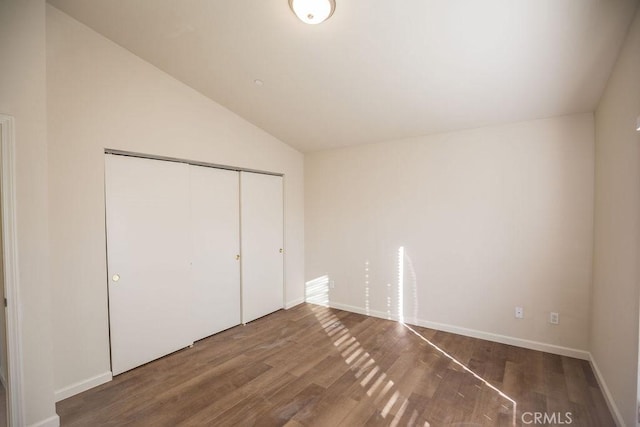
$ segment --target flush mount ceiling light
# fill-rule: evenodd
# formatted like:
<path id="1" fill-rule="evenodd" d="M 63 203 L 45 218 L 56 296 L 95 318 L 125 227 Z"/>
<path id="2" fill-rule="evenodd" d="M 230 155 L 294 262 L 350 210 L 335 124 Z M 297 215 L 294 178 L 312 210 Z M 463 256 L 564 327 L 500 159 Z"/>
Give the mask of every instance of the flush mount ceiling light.
<path id="1" fill-rule="evenodd" d="M 303 22 L 309 24 L 318 24 L 323 22 L 331 16 L 335 9 L 335 0 L 289 0 L 289 6 L 296 16 Z"/>

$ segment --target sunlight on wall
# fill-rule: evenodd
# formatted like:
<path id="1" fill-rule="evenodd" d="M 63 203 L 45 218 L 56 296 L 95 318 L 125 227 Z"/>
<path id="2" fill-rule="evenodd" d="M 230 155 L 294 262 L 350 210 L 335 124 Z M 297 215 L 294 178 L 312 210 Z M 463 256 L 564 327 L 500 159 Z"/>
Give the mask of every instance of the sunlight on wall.
<path id="1" fill-rule="evenodd" d="M 398 250 L 398 318 L 399 322 L 404 323 L 404 257 L 404 247 L 400 247 Z"/>
<path id="2" fill-rule="evenodd" d="M 327 307 L 329 304 L 329 275 L 325 275 L 309 281 L 305 283 L 305 296 L 306 302 Z"/>
<path id="3" fill-rule="evenodd" d="M 398 250 L 397 268 L 398 274 L 397 295 L 398 293 L 397 310 L 397 318 L 400 322 L 404 322 L 408 321 L 409 323 L 416 324 L 418 320 L 418 293 L 416 273 L 414 268 L 413 263 L 404 246 L 400 246 Z M 405 311 L 408 306 L 409 311 Z"/>
<path id="4" fill-rule="evenodd" d="M 418 320 L 418 300 L 417 279 L 415 270 L 413 264 L 412 260 L 409 255 L 405 252 L 403 252 L 407 272 L 404 276 L 405 287 L 409 289 L 411 293 L 409 297 L 412 308 L 411 315 L 410 319 L 413 324 L 416 324 Z"/>
<path id="5" fill-rule="evenodd" d="M 387 291 L 386 304 L 386 318 L 390 320 L 393 318 L 392 315 L 392 295 L 391 284 L 387 283 L 386 287 Z"/>
<path id="6" fill-rule="evenodd" d="M 365 308 L 365 312 L 368 316 L 370 313 L 370 296 L 369 291 L 370 293 L 369 272 L 369 261 L 367 260 L 365 261 L 364 274 L 364 286 Z"/>

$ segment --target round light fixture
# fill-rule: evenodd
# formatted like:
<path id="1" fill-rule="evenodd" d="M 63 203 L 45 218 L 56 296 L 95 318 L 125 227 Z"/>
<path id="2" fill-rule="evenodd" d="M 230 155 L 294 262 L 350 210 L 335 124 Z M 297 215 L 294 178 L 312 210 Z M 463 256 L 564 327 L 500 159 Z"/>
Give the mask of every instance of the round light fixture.
<path id="1" fill-rule="evenodd" d="M 289 0 L 289 6 L 297 17 L 303 22 L 309 24 L 318 24 L 323 22 L 331 16 L 335 9 L 335 0 Z"/>

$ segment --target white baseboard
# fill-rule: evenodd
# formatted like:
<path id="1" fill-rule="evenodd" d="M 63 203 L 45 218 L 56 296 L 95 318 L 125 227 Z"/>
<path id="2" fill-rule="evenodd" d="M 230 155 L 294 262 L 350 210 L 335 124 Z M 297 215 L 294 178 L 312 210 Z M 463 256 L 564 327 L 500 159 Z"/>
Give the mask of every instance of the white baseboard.
<path id="1" fill-rule="evenodd" d="M 84 380 L 63 388 L 59 390 L 55 391 L 55 401 L 57 402 L 65 399 L 90 389 L 110 381 L 112 380 L 112 373 L 109 371 L 91 378 Z"/>
<path id="2" fill-rule="evenodd" d="M 30 425 L 29 427 L 59 427 L 60 425 L 60 419 L 58 415 L 57 414 L 55 415 L 50 417 L 46 419 Z"/>
<path id="3" fill-rule="evenodd" d="M 294 307 L 305 302 L 305 299 L 303 298 L 299 298 L 294 300 L 286 302 L 284 308 L 288 310 L 289 309 Z"/>
<path id="4" fill-rule="evenodd" d="M 415 320 L 409 320 L 405 319 L 405 323 L 451 333 L 500 343 L 565 356 L 572 357 L 584 360 L 591 360 L 589 352 L 582 350 L 513 337 L 456 326 L 417 319 Z M 390 320 L 398 320 L 397 316 L 382 312 L 373 310 L 368 311 L 360 307 L 331 302 L 328 306 L 338 309 Z"/>
<path id="5" fill-rule="evenodd" d="M 329 302 L 328 306 L 337 309 L 341 310 L 370 316 L 390 320 L 399 320 L 393 316 L 383 312 L 379 311 L 371 310 L 367 310 L 363 308 L 355 306 L 333 302 Z"/>
<path id="6" fill-rule="evenodd" d="M 603 393 L 603 395 L 611 413 L 618 427 L 625 427 L 626 425 L 622 416 L 604 379 L 592 354 L 589 352 L 589 360 L 591 365 L 597 381 Z"/>
<path id="7" fill-rule="evenodd" d="M 515 346 L 543 352 L 585 360 L 589 360 L 589 354 L 587 351 L 524 339 L 497 334 L 481 331 L 450 325 L 418 320 L 416 325 L 428 328 L 457 334 Z"/>

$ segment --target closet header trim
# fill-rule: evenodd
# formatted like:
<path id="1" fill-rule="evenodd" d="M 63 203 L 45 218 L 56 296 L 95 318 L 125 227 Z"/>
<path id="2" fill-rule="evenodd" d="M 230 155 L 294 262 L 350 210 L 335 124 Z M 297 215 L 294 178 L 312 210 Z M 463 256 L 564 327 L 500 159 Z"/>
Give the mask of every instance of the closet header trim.
<path id="1" fill-rule="evenodd" d="M 242 172 L 258 173 L 260 174 L 276 176 L 284 176 L 284 174 L 260 170 L 236 167 L 205 162 L 182 159 L 164 156 L 153 155 L 112 149 L 106 149 L 103 151 L 107 154 L 141 158 L 173 162 L 189 164 L 190 165 L 207 167 L 228 170 Z"/>

